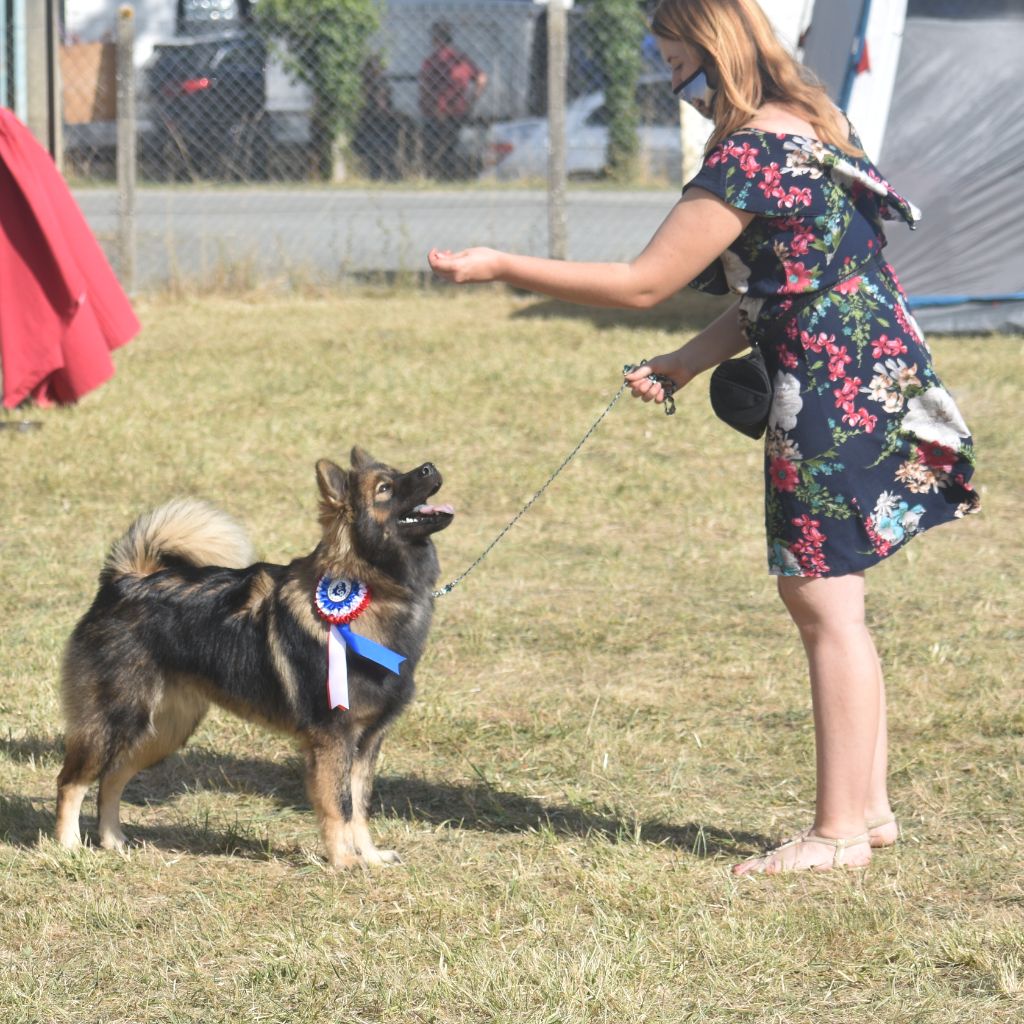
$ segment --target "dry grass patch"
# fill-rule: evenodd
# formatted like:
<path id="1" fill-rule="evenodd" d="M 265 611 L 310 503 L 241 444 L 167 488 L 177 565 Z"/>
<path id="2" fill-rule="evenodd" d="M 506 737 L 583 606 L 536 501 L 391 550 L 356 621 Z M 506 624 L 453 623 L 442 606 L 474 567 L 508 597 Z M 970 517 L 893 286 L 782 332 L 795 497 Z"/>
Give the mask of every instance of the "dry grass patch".
<path id="1" fill-rule="evenodd" d="M 313 461 L 359 444 L 402 466 L 434 460 L 459 516 L 438 542 L 446 581 L 468 565 L 557 466 L 616 391 L 621 364 L 662 351 L 710 315 L 711 306 L 690 300 L 646 316 L 593 315 L 492 290 L 474 293 L 354 292 L 339 297 L 202 299 L 142 303 L 143 336 L 116 354 L 117 376 L 74 408 L 23 412 L 44 425 L 33 433 L 0 432 L 5 471 L 0 540 L 5 583 L 0 594 L 0 1016 L 6 1022 L 514 1022 L 956 1022 L 1008 1024 L 1024 1015 L 1021 757 L 1024 733 L 1019 535 L 1022 356 L 1019 338 L 941 339 L 935 359 L 977 433 L 985 514 L 932 532 L 870 574 L 870 609 L 891 689 L 893 790 L 905 838 L 864 873 L 734 881 L 726 870 L 735 859 L 808 820 L 813 796 L 813 740 L 802 656 L 763 566 L 758 447 L 713 420 L 701 385 L 681 397 L 676 418 L 623 400 L 576 460 L 474 574 L 440 602 L 416 701 L 385 745 L 376 803 L 380 844 L 403 852 L 404 867 L 361 875 L 327 873 L 290 744 L 218 711 L 184 751 L 130 784 L 125 802 L 126 831 L 144 844 L 124 855 L 61 851 L 49 840 L 62 750 L 56 684 L 62 642 L 89 600 L 106 547 L 136 514 L 178 493 L 202 495 L 243 519 L 264 558 L 286 561 L 315 541 Z"/>

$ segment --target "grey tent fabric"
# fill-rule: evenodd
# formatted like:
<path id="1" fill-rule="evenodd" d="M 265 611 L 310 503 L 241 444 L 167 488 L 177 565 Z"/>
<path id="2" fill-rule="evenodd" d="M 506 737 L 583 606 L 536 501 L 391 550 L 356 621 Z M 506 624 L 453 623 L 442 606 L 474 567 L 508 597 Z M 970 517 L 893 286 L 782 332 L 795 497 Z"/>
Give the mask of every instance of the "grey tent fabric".
<path id="1" fill-rule="evenodd" d="M 922 210 L 922 221 L 913 233 L 896 223 L 889 228 L 887 253 L 911 299 L 915 315 L 926 332 L 969 332 L 1024 330 L 1024 75 L 1020 59 L 1024 49 L 1024 4 L 1019 0 L 909 0 L 894 87 L 878 163 L 895 188 Z M 856 40 L 873 0 L 816 0 L 803 58 L 818 74 L 839 101 L 861 51 Z"/>
<path id="2" fill-rule="evenodd" d="M 1024 301 L 927 304 L 933 298 L 945 303 L 958 296 L 1024 296 L 1024 85 L 1019 57 L 1024 50 L 1024 18 L 937 18 L 908 16 L 880 163 L 893 185 L 922 210 L 922 221 L 915 232 L 890 229 L 888 254 L 913 302 L 915 315 L 926 331 L 1024 329 Z"/>
<path id="3" fill-rule="evenodd" d="M 913 17 L 950 18 L 965 18 L 974 19 L 986 17 L 1005 18 L 1024 15 L 1020 0 L 955 0 L 908 0 L 907 15 Z"/>
<path id="4" fill-rule="evenodd" d="M 853 4 L 847 0 L 815 0 L 812 20 L 801 41 L 803 49 L 803 62 L 811 68 L 834 100 L 841 103 L 851 72 L 851 41 L 857 36 L 862 24 L 864 13 L 864 0 Z"/>

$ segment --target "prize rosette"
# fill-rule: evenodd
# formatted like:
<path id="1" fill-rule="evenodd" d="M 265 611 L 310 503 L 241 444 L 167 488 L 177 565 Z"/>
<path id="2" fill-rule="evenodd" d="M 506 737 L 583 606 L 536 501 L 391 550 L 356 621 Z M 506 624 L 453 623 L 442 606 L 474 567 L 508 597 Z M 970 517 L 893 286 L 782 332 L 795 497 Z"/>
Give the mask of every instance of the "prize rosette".
<path id="1" fill-rule="evenodd" d="M 319 615 L 326 621 L 334 625 L 346 624 L 360 615 L 370 603 L 371 597 L 369 589 L 365 583 L 356 580 L 338 579 L 322 576 L 318 582 L 315 593 L 315 604 Z"/>
<path id="2" fill-rule="evenodd" d="M 376 642 L 352 632 L 348 625 L 370 605 L 371 595 L 366 583 L 342 578 L 333 579 L 325 575 L 317 583 L 314 599 L 317 612 L 330 626 L 327 644 L 327 686 L 329 708 L 349 709 L 348 673 L 346 651 L 350 650 L 357 656 L 371 661 L 397 674 L 405 657 Z"/>

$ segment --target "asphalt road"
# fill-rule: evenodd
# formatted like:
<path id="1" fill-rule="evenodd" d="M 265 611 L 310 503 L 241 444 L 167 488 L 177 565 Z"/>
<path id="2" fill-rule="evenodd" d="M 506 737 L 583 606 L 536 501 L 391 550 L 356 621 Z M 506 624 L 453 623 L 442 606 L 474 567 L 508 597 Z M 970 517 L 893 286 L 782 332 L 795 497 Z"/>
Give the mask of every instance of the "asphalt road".
<path id="1" fill-rule="evenodd" d="M 455 249 L 478 244 L 538 255 L 548 255 L 547 198 L 543 191 L 465 189 L 444 191 L 178 187 L 138 189 L 136 211 L 136 288 L 150 290 L 175 282 L 210 281 L 228 275 L 254 283 L 331 282 L 365 272 L 420 272 L 426 270 L 425 255 L 430 246 Z M 626 260 L 638 254 L 679 195 L 671 191 L 607 191 L 595 189 L 571 191 L 568 201 L 569 258 L 592 260 Z M 118 196 L 114 189 L 75 189 L 75 198 L 117 269 Z"/>

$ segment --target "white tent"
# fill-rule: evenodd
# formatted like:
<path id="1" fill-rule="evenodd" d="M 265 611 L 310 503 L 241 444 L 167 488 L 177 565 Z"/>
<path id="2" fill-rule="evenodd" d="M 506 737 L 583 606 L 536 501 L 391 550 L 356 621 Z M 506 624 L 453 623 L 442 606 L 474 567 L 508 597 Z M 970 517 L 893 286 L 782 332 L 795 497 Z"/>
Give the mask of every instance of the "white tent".
<path id="1" fill-rule="evenodd" d="M 911 299 L 915 314 L 927 331 L 1024 330 L 1024 65 L 1024 3 L 1020 0 L 816 0 L 803 41 L 803 60 L 822 77 L 836 101 L 848 111 L 869 153 L 891 184 L 923 211 L 919 228 L 911 233 L 894 223 L 886 251 Z"/>

